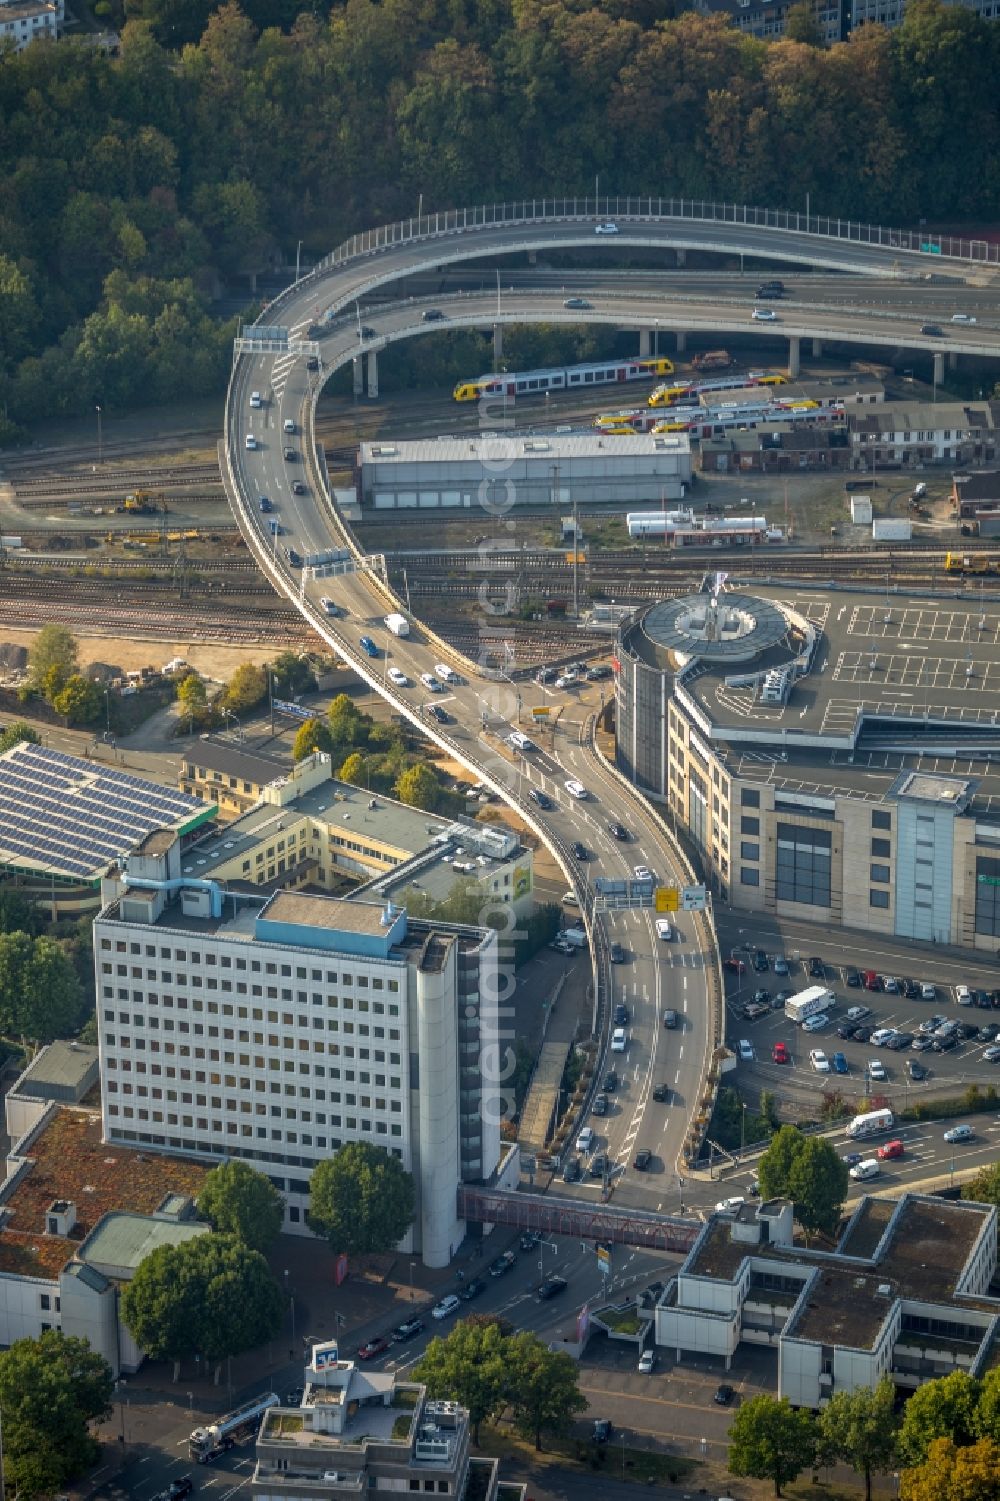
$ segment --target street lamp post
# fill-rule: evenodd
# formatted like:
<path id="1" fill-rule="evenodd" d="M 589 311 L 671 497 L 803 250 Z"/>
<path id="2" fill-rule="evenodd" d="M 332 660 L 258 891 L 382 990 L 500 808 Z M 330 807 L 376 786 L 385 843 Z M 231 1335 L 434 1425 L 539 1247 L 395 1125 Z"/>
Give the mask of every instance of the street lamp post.
<path id="1" fill-rule="evenodd" d="M 411 1304 L 414 1299 L 414 1283 L 413 1278 L 415 1261 L 412 1258 L 409 1262 L 409 1278 L 410 1298 Z"/>
<path id="2" fill-rule="evenodd" d="M 300 278 L 300 258 L 303 241 L 300 239 L 298 242 L 296 256 L 295 282 L 297 284 Z"/>
<path id="3" fill-rule="evenodd" d="M 193 1393 L 190 1391 L 187 1392 L 189 1418 L 193 1417 Z"/>
<path id="4" fill-rule="evenodd" d="M 98 456 L 98 464 L 102 462 L 103 447 L 102 432 L 102 409 L 100 405 L 96 405 L 95 409 L 97 418 Z"/>

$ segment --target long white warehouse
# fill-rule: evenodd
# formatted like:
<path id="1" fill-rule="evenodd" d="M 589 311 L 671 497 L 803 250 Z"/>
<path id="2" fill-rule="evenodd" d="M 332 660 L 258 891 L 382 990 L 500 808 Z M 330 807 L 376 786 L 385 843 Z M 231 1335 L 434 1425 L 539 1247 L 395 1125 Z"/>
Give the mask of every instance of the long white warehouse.
<path id="1" fill-rule="evenodd" d="M 359 450 L 362 503 L 375 509 L 470 509 L 475 506 L 502 513 L 518 506 L 554 506 L 572 500 L 579 504 L 626 504 L 683 499 L 691 477 L 691 446 L 687 434 L 615 436 L 581 432 L 563 435 L 517 436 L 488 435 L 361 443 Z"/>

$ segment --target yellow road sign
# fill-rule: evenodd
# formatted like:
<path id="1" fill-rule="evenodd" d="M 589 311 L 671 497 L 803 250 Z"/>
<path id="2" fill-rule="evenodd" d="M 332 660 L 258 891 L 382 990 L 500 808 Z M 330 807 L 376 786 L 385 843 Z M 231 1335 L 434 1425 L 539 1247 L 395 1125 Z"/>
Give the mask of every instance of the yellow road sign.
<path id="1" fill-rule="evenodd" d="M 539 718 L 548 717 L 551 711 L 549 706 L 533 706 L 531 709 L 531 713 L 534 717 Z"/>
<path id="2" fill-rule="evenodd" d="M 678 910 L 679 900 L 679 893 L 678 888 L 670 887 L 657 887 L 654 894 L 654 903 L 656 912 L 674 912 Z"/>

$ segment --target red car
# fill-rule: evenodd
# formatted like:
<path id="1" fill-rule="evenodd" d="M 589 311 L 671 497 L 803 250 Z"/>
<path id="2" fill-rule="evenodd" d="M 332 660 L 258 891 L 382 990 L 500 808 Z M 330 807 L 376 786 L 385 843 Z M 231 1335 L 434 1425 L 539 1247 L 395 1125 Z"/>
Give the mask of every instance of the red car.
<path id="1" fill-rule="evenodd" d="M 775 1064 L 786 1064 L 790 1063 L 790 1056 L 786 1044 L 779 1041 L 774 1044 L 772 1050 L 772 1059 Z"/>
<path id="2" fill-rule="evenodd" d="M 896 1139 L 884 1144 L 877 1149 L 877 1155 L 880 1160 L 888 1160 L 898 1158 L 904 1156 L 904 1144 L 902 1140 Z"/>
<path id="3" fill-rule="evenodd" d="M 382 1335 L 370 1340 L 360 1347 L 357 1353 L 357 1358 L 362 1361 L 374 1359 L 389 1349 L 391 1345 L 390 1336 Z"/>
<path id="4" fill-rule="evenodd" d="M 882 989 L 882 983 L 881 978 L 875 971 L 867 970 L 862 972 L 862 981 L 864 988 L 870 991 L 877 991 Z"/>
<path id="5" fill-rule="evenodd" d="M 729 970 L 737 974 L 744 974 L 746 966 L 744 960 L 734 956 L 730 956 L 724 962 L 724 967 Z"/>

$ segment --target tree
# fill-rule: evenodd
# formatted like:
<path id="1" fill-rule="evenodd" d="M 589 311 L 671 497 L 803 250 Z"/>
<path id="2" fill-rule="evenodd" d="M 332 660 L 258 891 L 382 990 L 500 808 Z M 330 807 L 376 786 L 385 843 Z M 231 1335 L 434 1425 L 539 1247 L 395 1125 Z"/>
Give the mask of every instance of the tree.
<path id="1" fill-rule="evenodd" d="M 574 1417 L 586 1409 L 588 1403 L 578 1387 L 579 1370 L 568 1353 L 551 1351 L 534 1333 L 522 1332 L 508 1340 L 508 1362 L 507 1399 L 513 1412 L 515 1426 L 525 1436 L 533 1439 L 536 1450 L 542 1450 L 542 1433 L 562 1434 L 568 1430 Z"/>
<path id="2" fill-rule="evenodd" d="M 1000 1444 L 1000 1368 L 993 1367 L 982 1379 L 977 1398 L 972 1425 L 974 1435 L 983 1438 L 989 1438 Z"/>
<path id="3" fill-rule="evenodd" d="M 964 1185 L 961 1192 L 962 1199 L 1000 1206 L 1000 1161 L 980 1169 L 974 1178 Z"/>
<path id="4" fill-rule="evenodd" d="M 197 1201 L 198 1214 L 210 1223 L 216 1232 L 230 1234 L 252 1249 L 265 1253 L 281 1231 L 284 1215 L 284 1201 L 268 1177 L 238 1159 L 227 1162 L 212 1170 L 206 1177 Z"/>
<path id="5" fill-rule="evenodd" d="M 274 1336 L 281 1322 L 285 1300 L 263 1256 L 231 1235 L 208 1232 L 176 1245 L 161 1246 L 145 1257 L 121 1295 L 122 1316 L 133 1337 L 152 1358 L 178 1361 L 197 1352 L 213 1363 L 255 1347 Z"/>
<path id="6" fill-rule="evenodd" d="M 855 1470 L 864 1473 L 866 1501 L 871 1501 L 872 1472 L 886 1473 L 892 1467 L 896 1455 L 897 1419 L 894 1406 L 895 1390 L 891 1380 L 884 1376 L 876 1388 L 860 1387 L 854 1391 L 835 1392 L 819 1417 L 820 1451 L 824 1465 L 842 1460 Z"/>
<path id="7" fill-rule="evenodd" d="M 100 712 L 102 705 L 100 692 L 94 683 L 80 674 L 73 674 L 68 678 L 60 691 L 53 696 L 52 705 L 56 712 L 65 718 L 69 724 L 85 724 L 93 721 Z"/>
<path id="8" fill-rule="evenodd" d="M 985 1438 L 966 1446 L 958 1446 L 947 1436 L 931 1441 L 925 1463 L 918 1467 L 904 1470 L 900 1477 L 900 1501 L 996 1501 L 1000 1471 L 1000 1446 L 994 1440 Z"/>
<path id="9" fill-rule="evenodd" d="M 498 1411 L 505 1401 L 508 1379 L 508 1343 L 498 1321 L 471 1322 L 463 1320 L 454 1326 L 446 1338 L 433 1338 L 413 1373 L 416 1380 L 426 1382 L 430 1399 L 456 1399 L 469 1409 L 473 1441 L 478 1447 L 481 1423 Z"/>
<path id="10" fill-rule="evenodd" d="M 347 748 L 357 744 L 362 720 L 360 712 L 347 694 L 339 694 L 332 701 L 328 710 L 328 726 L 334 744 L 341 748 Z"/>
<path id="11" fill-rule="evenodd" d="M 413 1221 L 415 1202 L 413 1179 L 396 1158 L 384 1148 L 365 1142 L 353 1142 L 341 1147 L 333 1157 L 322 1162 L 314 1169 L 310 1182 L 309 1225 L 326 1238 L 336 1253 L 367 1254 L 387 1251 L 397 1245 Z"/>
<path id="12" fill-rule="evenodd" d="M 45 923 L 41 910 L 20 892 L 11 887 L 0 886 L 0 933 L 9 933 L 21 931 L 36 937 Z"/>
<path id="13" fill-rule="evenodd" d="M 316 751 L 331 753 L 333 749 L 333 740 L 327 725 L 317 716 L 304 722 L 299 729 L 294 740 L 292 752 L 293 761 L 297 763 L 305 759 Z"/>
<path id="14" fill-rule="evenodd" d="M 848 1185 L 848 1171 L 831 1144 L 822 1138 L 805 1136 L 792 1126 L 784 1126 L 777 1132 L 759 1164 L 759 1181 L 763 1198 L 786 1197 L 793 1201 L 797 1218 L 806 1230 L 819 1230 L 832 1234 L 840 1219 Z"/>
<path id="15" fill-rule="evenodd" d="M 808 1410 L 792 1408 L 787 1398 L 776 1399 L 766 1394 L 761 1394 L 742 1403 L 735 1415 L 729 1431 L 730 1442 L 728 1467 L 731 1474 L 773 1480 L 775 1497 L 782 1496 L 782 1486 L 796 1478 L 801 1471 L 813 1462 L 817 1444 L 816 1420 Z"/>
<path id="16" fill-rule="evenodd" d="M 418 762 L 401 773 L 396 782 L 394 791 L 400 801 L 410 806 L 429 811 L 436 807 L 440 797 L 441 785 L 438 776 L 431 766 L 424 762 Z"/>
<path id="17" fill-rule="evenodd" d="M 228 710 L 238 716 L 258 705 L 267 694 L 267 674 L 265 668 L 253 663 L 247 663 L 239 666 L 235 671 L 224 692 L 223 701 Z"/>
<path id="18" fill-rule="evenodd" d="M 369 761 L 361 752 L 355 751 L 348 755 L 338 770 L 337 777 L 341 780 L 357 786 L 369 786 Z"/>
<path id="19" fill-rule="evenodd" d="M 0 735 L 0 753 L 10 750 L 17 744 L 23 743 L 40 744 L 40 738 L 37 732 L 29 725 L 22 721 L 16 721 L 8 726 L 6 730 Z"/>
<path id="20" fill-rule="evenodd" d="M 282 697 L 313 691 L 317 684 L 308 658 L 303 654 L 290 650 L 286 650 L 278 655 L 268 666 L 272 678 L 275 693 Z"/>
<path id="21" fill-rule="evenodd" d="M 44 1043 L 71 1033 L 79 1022 L 83 999 L 83 992 L 72 962 L 59 942 L 47 937 L 35 938 L 22 931 L 0 934 L 0 1030 Z"/>
<path id="22" fill-rule="evenodd" d="M 813 5 L 807 0 L 799 0 L 799 3 L 790 6 L 785 18 L 785 36 L 790 40 L 817 48 L 822 46 L 822 36 Z"/>
<path id="23" fill-rule="evenodd" d="M 959 1444 L 969 1444 L 975 1435 L 980 1383 L 964 1371 L 955 1371 L 944 1377 L 926 1382 L 916 1389 L 907 1401 L 899 1431 L 897 1447 L 900 1461 L 910 1466 L 919 1466 L 924 1462 L 930 1445 L 935 1439 L 948 1438 Z"/>
<path id="24" fill-rule="evenodd" d="M 204 681 L 197 673 L 191 672 L 181 679 L 176 688 L 176 699 L 182 710 L 186 712 L 201 713 L 207 709 L 207 691 Z"/>
<path id="25" fill-rule="evenodd" d="M 36 691 L 42 691 L 46 680 L 53 668 L 57 669 L 61 684 L 74 673 L 77 667 L 78 651 L 76 640 L 67 627 L 51 623 L 41 627 L 29 652 L 29 682 Z"/>
<path id="26" fill-rule="evenodd" d="M 49 1495 L 95 1462 L 99 1446 L 88 1430 L 88 1422 L 109 1416 L 113 1381 L 108 1363 L 84 1339 L 64 1336 L 60 1331 L 48 1330 L 36 1339 L 21 1339 L 0 1355 L 0 1409 L 3 1413 L 4 1460 L 7 1483 L 15 1485 L 22 1496 Z"/>

